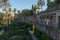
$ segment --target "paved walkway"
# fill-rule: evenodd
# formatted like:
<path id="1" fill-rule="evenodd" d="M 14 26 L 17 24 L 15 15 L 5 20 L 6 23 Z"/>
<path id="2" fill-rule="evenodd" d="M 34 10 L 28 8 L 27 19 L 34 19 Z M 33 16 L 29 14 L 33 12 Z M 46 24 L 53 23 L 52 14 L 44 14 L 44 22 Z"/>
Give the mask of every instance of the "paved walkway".
<path id="1" fill-rule="evenodd" d="M 29 32 L 31 35 L 33 40 L 38 40 L 35 35 L 34 35 L 32 31 L 29 30 Z"/>

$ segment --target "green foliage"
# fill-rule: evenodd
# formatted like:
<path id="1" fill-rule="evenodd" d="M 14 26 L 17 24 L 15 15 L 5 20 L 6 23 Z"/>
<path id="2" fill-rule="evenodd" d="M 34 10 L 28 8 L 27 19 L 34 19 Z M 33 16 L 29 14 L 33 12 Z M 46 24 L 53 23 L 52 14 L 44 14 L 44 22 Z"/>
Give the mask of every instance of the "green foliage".
<path id="1" fill-rule="evenodd" d="M 9 0 L 1 0 L 0 4 L 0 8 L 4 8 L 4 11 L 6 11 L 6 8 L 10 7 Z"/>
<path id="2" fill-rule="evenodd" d="M 51 38 L 44 33 L 42 32 L 37 28 L 35 28 L 34 33 L 39 40 L 52 40 L 52 38 Z"/>
<path id="3" fill-rule="evenodd" d="M 3 19 L 3 15 L 0 11 L 0 21 L 4 20 Z"/>
<path id="4" fill-rule="evenodd" d="M 15 14 L 17 10 L 16 9 L 15 7 L 13 11 Z"/>
<path id="5" fill-rule="evenodd" d="M 32 4 L 32 11 L 34 7 Z"/>
<path id="6" fill-rule="evenodd" d="M 30 23 L 28 24 L 30 29 L 32 30 L 32 23 Z"/>
<path id="7" fill-rule="evenodd" d="M 60 3 L 60 0 L 56 0 L 54 1 L 56 6 L 57 5 Z"/>
<path id="8" fill-rule="evenodd" d="M 3 0 L 3 2 L 7 2 L 9 0 Z"/>
<path id="9" fill-rule="evenodd" d="M 45 4 L 44 0 L 39 0 L 38 2 L 38 6 L 43 6 Z"/>
<path id="10" fill-rule="evenodd" d="M 47 0 L 47 6 L 49 7 L 53 7 L 60 4 L 60 0 L 54 0 L 52 3 L 51 0 Z"/>
<path id="11" fill-rule="evenodd" d="M 10 7 L 8 11 L 11 12 L 11 8 Z"/>
<path id="12" fill-rule="evenodd" d="M 5 29 L 4 33 L 2 33 L 2 35 L 0 35 L 0 37 L 1 37 L 5 39 L 6 38 L 7 40 L 27 40 L 28 39 L 28 40 L 32 40 L 31 35 L 29 33 L 27 33 L 25 27 L 28 26 L 28 23 L 25 23 L 23 22 L 23 23 L 22 22 L 19 25 L 15 25 L 15 24 L 14 25 L 10 25 L 4 28 Z M 14 25 L 15 25 L 15 26 Z M 27 35 L 26 34 L 27 34 Z M 14 37 L 15 36 L 15 37 Z M 13 37 L 13 38 L 12 37 Z"/>
<path id="13" fill-rule="evenodd" d="M 54 2 L 51 2 L 51 0 L 46 1 L 48 2 L 47 5 L 49 7 L 54 7 Z"/>
<path id="14" fill-rule="evenodd" d="M 3 17 L 3 13 L 0 12 L 0 26 L 2 26 Z"/>
<path id="15" fill-rule="evenodd" d="M 20 10 L 18 10 L 19 15 L 20 14 Z"/>
<path id="16" fill-rule="evenodd" d="M 24 9 L 24 11 L 23 9 L 21 13 L 24 15 L 22 16 L 30 16 L 34 15 L 33 11 L 32 10 Z"/>
<path id="17" fill-rule="evenodd" d="M 21 37 L 17 37 L 9 39 L 10 40 L 25 40 L 27 39 L 23 36 L 19 36 Z"/>

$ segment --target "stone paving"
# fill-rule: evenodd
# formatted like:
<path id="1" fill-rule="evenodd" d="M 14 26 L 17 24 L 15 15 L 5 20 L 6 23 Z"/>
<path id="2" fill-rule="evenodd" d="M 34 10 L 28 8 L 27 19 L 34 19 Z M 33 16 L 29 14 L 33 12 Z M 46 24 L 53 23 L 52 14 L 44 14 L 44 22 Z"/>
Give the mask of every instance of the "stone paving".
<path id="1" fill-rule="evenodd" d="M 29 32 L 31 35 L 33 40 L 38 40 L 36 36 L 35 36 L 31 30 L 29 30 Z"/>

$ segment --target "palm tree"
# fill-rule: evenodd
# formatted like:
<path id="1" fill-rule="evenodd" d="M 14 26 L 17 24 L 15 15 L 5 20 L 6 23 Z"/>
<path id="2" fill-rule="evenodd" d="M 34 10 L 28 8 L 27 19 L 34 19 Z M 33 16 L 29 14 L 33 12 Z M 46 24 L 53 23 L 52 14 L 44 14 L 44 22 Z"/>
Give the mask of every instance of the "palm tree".
<path id="1" fill-rule="evenodd" d="M 31 10 L 35 9 L 34 8 L 34 5 L 32 5 L 32 9 Z"/>
<path id="2" fill-rule="evenodd" d="M 13 11 L 15 15 L 16 14 L 16 10 L 17 11 L 15 7 Z"/>
<path id="3" fill-rule="evenodd" d="M 42 11 L 42 6 L 45 4 L 44 1 L 45 0 L 39 0 L 37 3 L 38 5 L 41 9 Z"/>
<path id="4" fill-rule="evenodd" d="M 16 15 L 16 8 L 14 8 L 13 13 L 14 11 L 14 15 Z M 15 16 L 14 18 L 14 23 L 15 21 Z"/>
<path id="5" fill-rule="evenodd" d="M 11 8 L 10 7 L 8 11 L 9 11 L 10 14 L 11 12 Z"/>
<path id="6" fill-rule="evenodd" d="M 1 9 L 2 7 L 5 12 L 6 12 L 6 10 L 9 6 L 10 8 L 9 0 L 1 0 L 0 5 Z"/>
<path id="7" fill-rule="evenodd" d="M 47 4 L 49 8 L 51 5 L 51 4 L 50 0 L 47 0 Z"/>
<path id="8" fill-rule="evenodd" d="M 20 14 L 20 10 L 18 10 L 18 14 Z"/>

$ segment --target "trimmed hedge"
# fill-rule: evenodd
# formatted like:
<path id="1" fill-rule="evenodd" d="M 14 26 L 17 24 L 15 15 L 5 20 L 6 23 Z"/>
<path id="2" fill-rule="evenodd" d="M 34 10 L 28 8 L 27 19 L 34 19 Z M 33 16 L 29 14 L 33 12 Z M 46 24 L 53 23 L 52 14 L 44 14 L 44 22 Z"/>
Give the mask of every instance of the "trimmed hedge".
<path id="1" fill-rule="evenodd" d="M 22 37 L 18 37 L 7 39 L 10 40 L 26 40 L 25 36 L 20 36 Z"/>
<path id="2" fill-rule="evenodd" d="M 46 35 L 46 34 L 42 32 L 37 28 L 35 28 L 34 33 L 36 37 L 40 40 L 52 40 L 52 38 Z"/>
<path id="3" fill-rule="evenodd" d="M 26 26 L 30 28 L 32 31 L 32 23 L 26 23 Z"/>
<path id="4" fill-rule="evenodd" d="M 29 32 L 25 30 L 27 30 L 26 27 L 27 26 L 31 27 L 30 26 L 30 23 L 20 23 L 20 25 L 14 25 L 16 24 L 12 25 L 7 26 L 9 27 L 4 27 L 1 29 L 5 29 L 4 33 L 2 33 L 2 35 L 0 37 L 2 37 L 2 39 L 5 38 L 3 39 L 12 40 L 25 40 L 29 39 L 27 40 L 32 40 L 32 38 L 30 34 L 31 33 L 27 33 Z M 14 36 L 22 36 L 22 38 L 18 37 L 11 39 L 10 38 Z M 27 35 L 26 36 L 26 34 L 27 34 Z"/>

